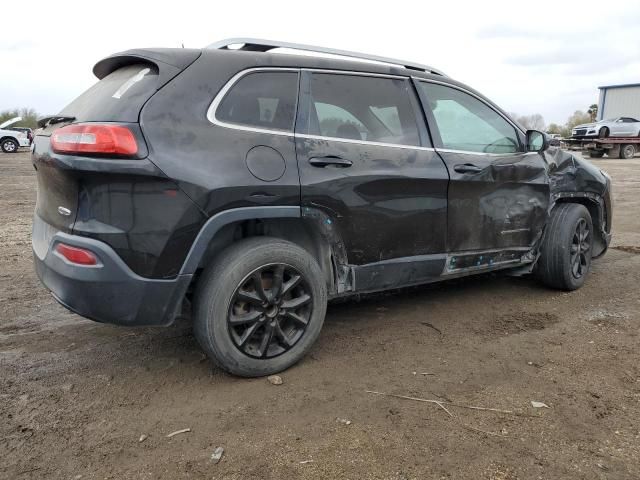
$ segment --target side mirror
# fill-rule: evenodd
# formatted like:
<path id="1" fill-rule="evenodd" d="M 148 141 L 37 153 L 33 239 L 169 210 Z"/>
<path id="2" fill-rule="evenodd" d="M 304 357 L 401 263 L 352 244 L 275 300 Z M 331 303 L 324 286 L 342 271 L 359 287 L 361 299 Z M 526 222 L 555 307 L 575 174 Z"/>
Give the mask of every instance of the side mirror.
<path id="1" fill-rule="evenodd" d="M 546 135 L 542 132 L 535 130 L 527 130 L 526 135 L 526 148 L 528 152 L 542 152 L 548 149 L 549 145 Z"/>

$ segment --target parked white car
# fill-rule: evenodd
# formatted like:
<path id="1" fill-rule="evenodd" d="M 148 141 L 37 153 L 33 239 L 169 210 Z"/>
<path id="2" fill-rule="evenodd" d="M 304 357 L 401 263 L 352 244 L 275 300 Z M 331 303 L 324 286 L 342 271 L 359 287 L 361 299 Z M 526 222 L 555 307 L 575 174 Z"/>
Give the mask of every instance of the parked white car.
<path id="1" fill-rule="evenodd" d="M 603 138 L 612 137 L 635 137 L 640 136 L 640 121 L 631 117 L 618 117 L 618 118 L 603 120 L 593 123 L 578 125 L 572 129 L 572 137 L 576 138 L 593 137 Z"/>
<path id="2" fill-rule="evenodd" d="M 23 131 L 11 130 L 6 128 L 22 120 L 22 117 L 15 117 L 0 124 L 0 149 L 5 153 L 14 153 L 21 147 L 30 147 L 30 141 L 27 134 Z"/>

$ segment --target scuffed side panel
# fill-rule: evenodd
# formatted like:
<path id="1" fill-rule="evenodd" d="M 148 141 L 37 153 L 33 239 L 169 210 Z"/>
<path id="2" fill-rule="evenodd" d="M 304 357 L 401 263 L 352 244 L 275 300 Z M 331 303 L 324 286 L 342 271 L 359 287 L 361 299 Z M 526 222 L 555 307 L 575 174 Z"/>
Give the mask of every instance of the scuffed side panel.
<path id="1" fill-rule="evenodd" d="M 448 167 L 451 177 L 448 194 L 448 234 L 447 252 L 455 252 L 517 247 L 530 247 L 535 245 L 546 222 L 550 200 L 549 183 L 546 164 L 539 154 L 519 154 L 503 157 L 481 156 L 457 152 L 442 152 L 441 155 Z M 461 165 L 472 165 L 480 171 L 462 172 L 458 171 Z"/>

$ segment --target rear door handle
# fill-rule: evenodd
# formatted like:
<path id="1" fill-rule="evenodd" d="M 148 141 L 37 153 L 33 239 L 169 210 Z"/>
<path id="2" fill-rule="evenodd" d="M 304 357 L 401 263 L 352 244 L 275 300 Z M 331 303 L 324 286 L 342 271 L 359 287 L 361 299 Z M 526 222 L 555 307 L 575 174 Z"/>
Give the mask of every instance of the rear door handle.
<path id="1" fill-rule="evenodd" d="M 315 167 L 323 168 L 330 165 L 342 168 L 350 167 L 353 163 L 352 161 L 333 155 L 327 155 L 329 156 L 316 157 L 312 157 L 308 160 L 310 164 Z"/>
<path id="2" fill-rule="evenodd" d="M 477 173 L 483 170 L 479 167 L 475 165 L 468 163 L 466 164 L 459 164 L 454 166 L 454 171 L 458 172 L 459 173 Z"/>

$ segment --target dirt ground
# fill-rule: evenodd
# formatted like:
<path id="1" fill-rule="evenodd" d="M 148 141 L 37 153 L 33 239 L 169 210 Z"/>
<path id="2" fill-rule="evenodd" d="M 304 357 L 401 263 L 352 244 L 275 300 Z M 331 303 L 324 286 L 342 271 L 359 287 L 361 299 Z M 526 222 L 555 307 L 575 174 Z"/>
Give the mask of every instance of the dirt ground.
<path id="1" fill-rule="evenodd" d="M 571 294 L 542 288 L 533 279 L 488 275 L 331 305 L 322 335 L 308 358 L 281 375 L 285 383 L 276 387 L 264 379 L 243 380 L 222 373 L 204 358 L 185 320 L 167 329 L 127 329 L 87 321 L 61 308 L 40 284 L 33 270 L 30 245 L 31 218 L 36 194 L 35 176 L 28 153 L 0 156 L 0 456 L 1 479 L 183 479 L 502 479 L 640 479 L 640 286 L 640 159 L 595 161 L 613 177 L 615 194 L 614 247 L 595 264 L 584 288 Z M 368 390 L 448 402 L 440 405 L 371 394 Z M 226 450 L 218 465 L 209 458 L 218 445 Z M 508 410 L 512 413 L 467 409 L 452 404 Z M 167 438 L 168 433 L 187 428 L 192 431 Z M 549 408 L 532 408 L 531 401 L 544 402 Z"/>

